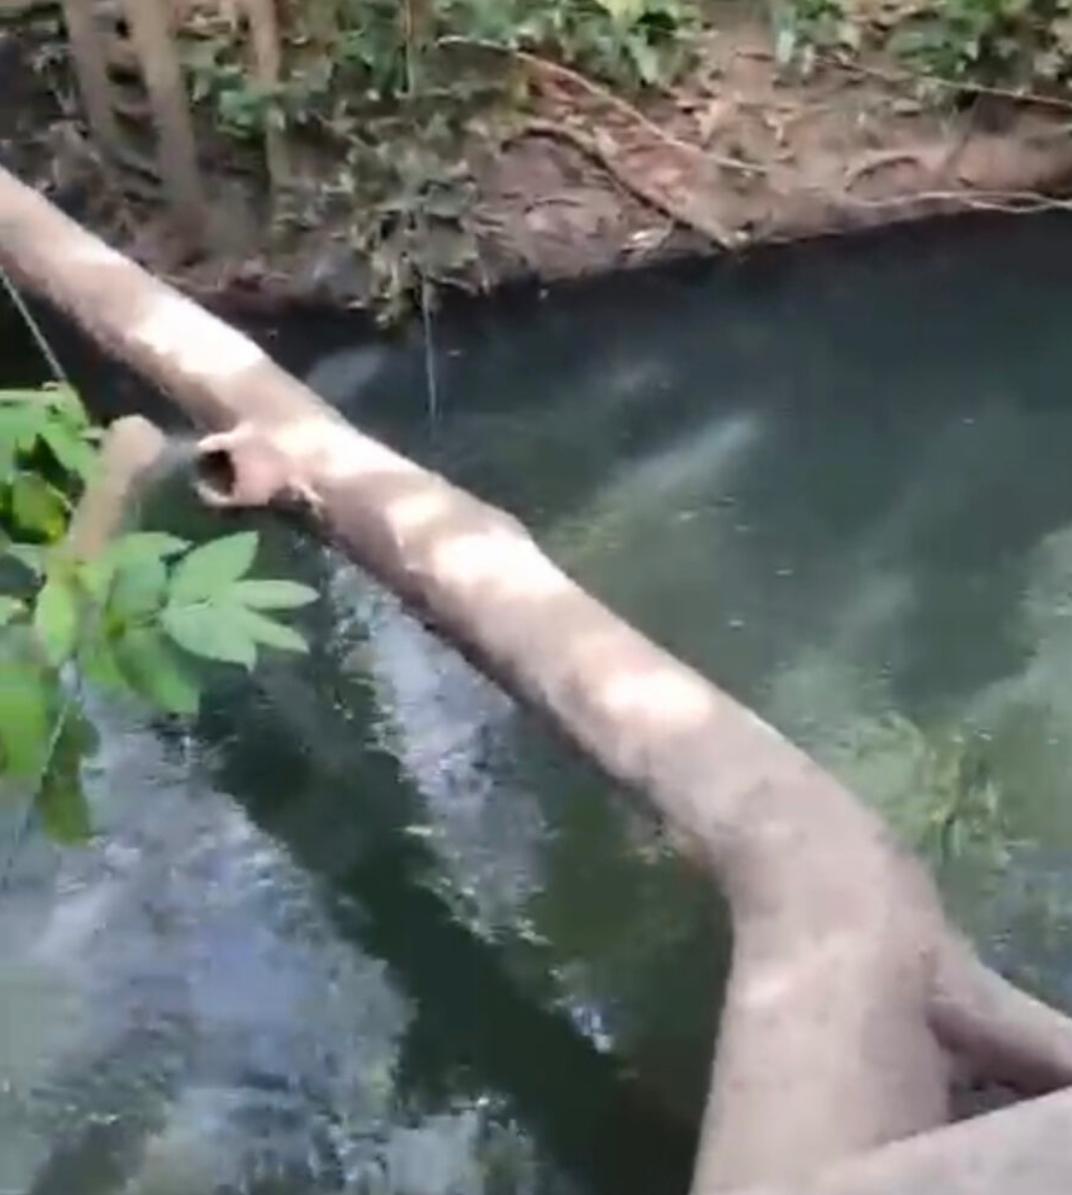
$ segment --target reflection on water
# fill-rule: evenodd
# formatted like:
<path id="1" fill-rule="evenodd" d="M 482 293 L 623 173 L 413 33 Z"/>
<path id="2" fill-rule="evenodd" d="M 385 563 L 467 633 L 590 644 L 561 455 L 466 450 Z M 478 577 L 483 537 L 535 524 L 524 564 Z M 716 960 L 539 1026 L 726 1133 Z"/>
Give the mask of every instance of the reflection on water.
<path id="1" fill-rule="evenodd" d="M 391 1076 L 409 1015 L 407 1004 L 388 981 L 383 964 L 344 943 L 332 927 L 316 883 L 211 784 L 181 745 L 167 748 L 150 728 L 107 720 L 103 746 L 88 779 L 103 843 L 91 851 L 59 851 L 38 840 L 22 854 L 0 909 L 5 1009 L 0 1065 L 4 1076 L 0 1189 L 41 1192 L 188 1191 L 250 1186 L 299 1168 L 317 1182 L 339 1171 L 356 1175 L 378 1160 L 377 1137 L 388 1143 Z"/>
<path id="2" fill-rule="evenodd" d="M 310 658 L 213 678 L 204 714 L 186 737 L 110 707 L 89 784 L 101 837 L 89 851 L 62 851 L 33 837 L 0 906 L 0 1192 L 27 1195 L 187 1195 L 194 1190 L 299 1195 L 378 1191 L 434 1195 L 683 1191 L 727 948 L 721 912 L 643 818 L 353 568 L 281 528 L 267 532 L 264 571 L 300 575 L 325 596 L 309 616 Z M 441 417 L 424 411 L 419 344 L 354 346 L 352 329 L 297 321 L 272 333 L 275 350 L 380 434 L 521 514 L 560 561 L 622 612 L 745 699 L 848 779 L 936 858 L 950 903 L 988 951 L 1023 978 L 1072 1003 L 1068 933 L 1072 752 L 1072 408 L 1063 392 L 1072 367 L 1064 310 L 1072 282 L 1072 233 L 1051 221 L 900 236 L 854 249 L 791 251 L 700 276 L 648 277 L 455 314 L 441 328 Z M 160 510 L 179 530 L 204 530 L 206 518 L 165 494 Z M 103 406 L 126 383 L 85 367 Z"/>

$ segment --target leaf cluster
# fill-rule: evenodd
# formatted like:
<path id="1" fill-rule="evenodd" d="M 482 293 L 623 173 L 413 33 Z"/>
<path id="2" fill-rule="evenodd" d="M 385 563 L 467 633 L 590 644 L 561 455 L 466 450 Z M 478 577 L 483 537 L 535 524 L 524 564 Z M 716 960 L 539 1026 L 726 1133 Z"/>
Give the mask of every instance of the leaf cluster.
<path id="1" fill-rule="evenodd" d="M 74 559 L 64 542 L 77 494 L 98 469 L 98 432 L 90 423 L 76 394 L 65 386 L 39 390 L 0 390 L 0 510 L 5 536 L 0 557 L 0 778 L 3 792 L 29 790 L 45 825 L 62 840 L 72 841 L 88 834 L 89 818 L 80 784 L 81 761 L 96 739 L 77 698 L 84 682 L 112 694 L 138 697 L 167 714 L 193 715 L 202 695 L 197 660 L 253 667 L 263 647 L 293 652 L 307 650 L 303 636 L 276 616 L 315 601 L 314 590 L 289 580 L 256 579 L 250 575 L 259 543 L 255 532 L 243 531 L 197 545 L 165 532 L 133 531 L 118 537 L 98 558 Z"/>
<path id="2" fill-rule="evenodd" d="M 883 47 L 920 72 L 921 90 L 926 91 L 928 78 L 1022 89 L 1051 89 L 1072 77 L 1072 0 L 928 0 L 889 21 L 883 16 L 872 23 L 862 14 L 849 15 L 842 0 L 789 0 L 774 7 L 774 27 L 778 63 L 803 67 L 805 74 L 814 65 L 818 51 L 855 53 L 866 40 Z"/>

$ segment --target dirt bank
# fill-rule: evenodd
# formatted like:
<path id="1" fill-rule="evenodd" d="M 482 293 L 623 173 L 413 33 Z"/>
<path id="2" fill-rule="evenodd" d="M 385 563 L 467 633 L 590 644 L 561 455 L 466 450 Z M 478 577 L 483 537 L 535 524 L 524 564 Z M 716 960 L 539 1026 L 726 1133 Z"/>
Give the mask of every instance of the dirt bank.
<path id="1" fill-rule="evenodd" d="M 747 245 L 829 234 L 960 210 L 989 209 L 1027 210 L 1058 203 L 1072 181 L 1072 140 L 1066 131 L 1072 104 L 1056 99 L 1026 101 L 1007 92 L 932 88 L 921 100 L 919 82 L 878 51 L 819 62 L 807 78 L 788 77 L 775 61 L 770 30 L 752 12 L 722 12 L 719 29 L 704 34 L 696 68 L 674 88 L 635 105 L 570 71 L 535 57 L 518 56 L 528 76 L 531 107 L 505 143 L 473 142 L 467 160 L 474 199 L 466 218 L 477 253 L 458 270 L 429 272 L 478 290 L 523 278 L 549 281 L 647 264 L 683 255 L 735 251 Z M 194 262 L 182 257 L 168 233 L 167 220 L 148 203 L 118 208 L 104 193 L 76 118 L 32 68 L 25 41 L 0 33 L 4 96 L 0 109 L 0 157 L 23 175 L 62 199 L 129 253 L 201 297 L 257 306 L 302 301 L 364 306 L 372 288 L 368 269 L 345 235 L 345 220 L 327 219 L 283 240 L 265 235 L 264 196 L 223 170 L 216 174 L 216 202 L 225 231 L 219 252 Z"/>

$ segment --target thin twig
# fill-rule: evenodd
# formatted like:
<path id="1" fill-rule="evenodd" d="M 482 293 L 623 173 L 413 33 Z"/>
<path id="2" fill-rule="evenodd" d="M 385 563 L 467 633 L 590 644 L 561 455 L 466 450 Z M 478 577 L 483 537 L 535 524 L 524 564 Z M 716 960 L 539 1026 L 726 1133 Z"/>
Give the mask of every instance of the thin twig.
<path id="1" fill-rule="evenodd" d="M 4 270 L 0 266 L 0 280 L 42 354 L 53 376 L 54 381 L 70 386 L 70 379 L 53 348 L 14 283 Z"/>
<path id="2" fill-rule="evenodd" d="M 868 198 L 846 194 L 840 197 L 840 202 L 859 207 L 878 208 L 909 206 L 919 203 L 953 203 L 970 209 L 999 212 L 1010 214 L 1028 214 L 1046 211 L 1072 211 L 1072 199 L 1053 198 L 1034 191 L 997 191 L 933 190 L 883 198 Z"/>
<path id="3" fill-rule="evenodd" d="M 1063 111 L 1072 112 L 1072 100 L 1067 100 L 1030 91 L 985 84 L 967 80 L 956 80 L 937 75 L 907 71 L 900 71 L 874 67 L 855 62 L 848 62 L 828 55 L 823 58 L 827 65 L 846 73 L 878 79 L 891 84 L 900 85 L 923 82 L 932 83 L 944 88 L 969 94 L 989 95 L 1008 99 L 1034 106 L 1050 107 Z"/>
<path id="4" fill-rule="evenodd" d="M 544 74 L 555 76 L 581 89 L 594 99 L 614 109 L 631 123 L 640 127 L 660 143 L 679 152 L 694 156 L 702 162 L 750 174 L 768 173 L 767 168 L 761 164 L 710 151 L 692 142 L 679 138 L 663 129 L 628 101 L 575 70 L 528 51 L 483 40 L 452 35 L 437 39 L 437 46 L 462 46 L 484 50 L 512 58 Z"/>
<path id="5" fill-rule="evenodd" d="M 606 153 L 600 148 L 597 139 L 563 123 L 533 118 L 529 120 L 516 136 L 535 134 L 564 141 L 579 150 L 603 169 L 628 193 L 647 206 L 654 208 L 682 225 L 702 234 L 724 248 L 734 244 L 734 236 L 731 230 L 722 225 L 713 227 L 713 216 L 707 224 L 690 217 L 679 208 L 651 190 L 643 189 L 634 182 L 632 178 L 615 163 L 613 156 Z"/>
<path id="6" fill-rule="evenodd" d="M 925 165 L 921 151 L 906 148 L 885 150 L 866 155 L 864 159 L 846 168 L 843 179 L 843 185 L 850 190 L 860 179 L 873 172 L 888 166 L 911 163 L 921 167 Z"/>
<path id="7" fill-rule="evenodd" d="M 421 244 L 414 256 L 414 267 L 419 283 L 419 302 L 422 325 L 423 353 L 426 393 L 426 411 L 429 421 L 434 424 L 439 416 L 439 385 L 436 357 L 435 327 L 433 315 L 435 288 L 421 254 L 430 245 L 430 231 L 427 211 L 422 193 L 418 198 L 412 213 L 413 230 Z M 407 96 L 416 99 L 423 85 L 423 74 L 421 70 L 421 40 L 412 4 L 412 0 L 404 6 L 405 24 L 404 49 Z"/>

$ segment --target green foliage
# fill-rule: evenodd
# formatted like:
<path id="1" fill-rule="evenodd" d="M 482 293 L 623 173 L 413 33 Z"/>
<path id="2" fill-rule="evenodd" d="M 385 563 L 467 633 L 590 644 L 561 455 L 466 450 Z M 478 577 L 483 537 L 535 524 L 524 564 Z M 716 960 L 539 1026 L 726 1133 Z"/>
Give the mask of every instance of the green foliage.
<path id="1" fill-rule="evenodd" d="M 900 28 L 892 39 L 893 48 L 905 59 L 938 76 L 952 79 L 971 78 L 994 81 L 1006 80 L 1026 67 L 1036 45 L 1039 20 L 1043 8 L 1030 0 L 941 0 L 934 7 Z"/>
<path id="2" fill-rule="evenodd" d="M 460 281 L 472 277 L 476 242 L 469 215 L 474 197 L 465 152 L 474 138 L 491 144 L 508 131 L 527 97 L 512 51 L 527 50 L 564 62 L 626 90 L 671 83 L 689 60 L 692 37 L 699 25 L 695 0 L 310 0 L 289 8 L 283 46 L 283 83 L 270 93 L 251 80 L 243 32 L 221 23 L 203 23 L 186 31 L 184 57 L 195 97 L 225 134 L 245 142 L 258 141 L 269 124 L 302 132 L 304 144 L 341 164 L 326 185 L 304 190 L 296 186 L 276 215 L 279 235 L 293 228 L 320 228 L 332 215 L 346 224 L 350 243 L 369 273 L 368 292 L 390 316 L 415 295 L 424 295 L 427 282 Z"/>
<path id="3" fill-rule="evenodd" d="M 1024 88 L 1045 87 L 1072 77 L 1072 0 L 936 0 L 933 6 L 895 30 L 890 44 L 905 60 L 938 77 Z"/>
<path id="4" fill-rule="evenodd" d="M 32 542 L 55 542 L 65 529 L 71 506 L 62 481 L 67 476 L 84 483 L 93 469 L 93 433 L 79 399 L 67 386 L 50 386 L 41 391 L 0 391 L 0 523 L 9 530 L 13 528 Z"/>
<path id="5" fill-rule="evenodd" d="M 242 140 L 255 140 L 261 136 L 281 97 L 270 93 L 247 78 L 247 73 L 237 55 L 238 45 L 224 38 L 206 37 L 187 42 L 184 58 L 191 85 L 191 96 L 195 103 L 208 103 L 212 105 L 219 128 L 229 136 Z"/>
<path id="6" fill-rule="evenodd" d="M 55 387 L 42 391 L 0 391 L 0 526 L 6 536 L 0 569 L 0 645 L 0 780 L 32 794 L 43 826 L 61 842 L 82 841 L 90 832 L 90 817 L 80 782 L 82 760 L 95 738 L 77 699 L 84 683 L 124 696 L 136 696 L 165 712 L 189 716 L 198 710 L 200 691 L 196 660 L 255 665 L 260 647 L 304 652 L 304 638 L 269 614 L 299 608 L 316 599 L 315 591 L 291 581 L 250 579 L 259 541 L 255 532 L 242 532 L 197 545 L 167 533 L 140 530 L 120 536 L 97 560 L 81 561 L 65 552 L 63 542 L 80 489 L 96 470 L 98 432 L 92 428 L 76 395 L 69 388 Z"/>
<path id="7" fill-rule="evenodd" d="M 919 70 L 924 91 L 928 78 L 1021 88 L 1044 87 L 1072 78 L 1072 0 L 932 0 L 912 7 L 889 26 L 885 10 L 878 9 L 873 26 L 861 12 L 848 17 L 841 0 L 777 0 L 773 11 L 777 59 L 782 66 L 796 66 L 808 74 L 820 52 L 857 52 L 866 38 L 891 50 L 907 64 Z"/>
<path id="8" fill-rule="evenodd" d="M 265 616 L 261 610 L 290 608 L 316 599 L 314 592 L 294 583 L 244 580 L 256 554 L 257 538 L 254 533 L 244 532 L 205 544 L 182 558 L 160 590 L 167 595 L 160 611 L 160 625 L 173 641 L 193 655 L 253 667 L 259 644 L 291 651 L 304 651 L 304 641 L 291 629 Z"/>
<path id="9" fill-rule="evenodd" d="M 794 68 L 807 77 L 814 69 L 818 51 L 858 50 L 862 37 L 861 27 L 846 16 L 840 0 L 795 0 L 795 3 L 778 3 L 773 10 L 776 60 L 781 68 Z"/>
<path id="10" fill-rule="evenodd" d="M 673 83 L 689 60 L 691 39 L 699 27 L 696 5 L 685 0 L 545 0 L 541 3 L 523 0 L 449 0 L 443 6 L 447 26 L 458 34 L 510 47 L 542 51 L 625 89 Z"/>
<path id="11" fill-rule="evenodd" d="M 976 743 L 969 744 L 963 737 L 954 735 L 930 744 L 927 752 L 930 810 L 920 841 L 920 847 L 943 867 L 963 861 L 969 855 L 997 871 L 1007 864 L 1009 837 L 1005 823 L 1001 789 L 989 774 L 985 757 Z"/>

